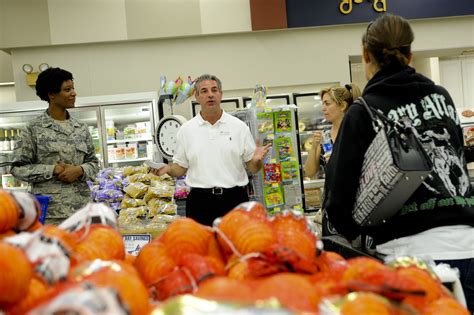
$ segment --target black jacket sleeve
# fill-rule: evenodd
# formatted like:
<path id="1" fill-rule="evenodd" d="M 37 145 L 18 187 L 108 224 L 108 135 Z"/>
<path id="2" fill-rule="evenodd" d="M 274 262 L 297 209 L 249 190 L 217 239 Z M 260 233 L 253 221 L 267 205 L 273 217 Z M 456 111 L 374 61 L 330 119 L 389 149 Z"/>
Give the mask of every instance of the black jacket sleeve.
<path id="1" fill-rule="evenodd" d="M 352 212 L 358 187 L 364 155 L 367 149 L 375 135 L 370 118 L 364 107 L 358 103 L 354 103 L 350 107 L 343 120 L 330 158 L 326 168 L 325 195 L 326 197 L 324 206 L 330 221 L 338 232 L 351 240 L 355 238 L 361 233 L 361 229 L 352 218 Z"/>

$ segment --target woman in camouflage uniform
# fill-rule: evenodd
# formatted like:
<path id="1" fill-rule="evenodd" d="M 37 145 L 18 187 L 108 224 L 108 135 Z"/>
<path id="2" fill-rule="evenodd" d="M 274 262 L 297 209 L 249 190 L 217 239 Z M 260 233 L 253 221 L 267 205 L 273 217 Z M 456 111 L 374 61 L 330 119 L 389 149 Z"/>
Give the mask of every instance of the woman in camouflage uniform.
<path id="1" fill-rule="evenodd" d="M 52 198 L 49 204 L 45 223 L 58 224 L 82 207 L 90 200 L 90 191 L 85 180 L 93 180 L 99 168 L 98 162 L 90 133 L 86 124 L 71 117 L 67 109 L 74 108 L 76 95 L 74 88 L 73 77 L 71 73 L 59 68 L 50 68 L 39 74 L 36 84 L 36 94 L 43 100 L 49 103 L 48 109 L 41 115 L 28 122 L 19 139 L 14 149 L 13 165 L 11 172 L 16 178 L 33 184 L 32 193 L 50 195 Z"/>

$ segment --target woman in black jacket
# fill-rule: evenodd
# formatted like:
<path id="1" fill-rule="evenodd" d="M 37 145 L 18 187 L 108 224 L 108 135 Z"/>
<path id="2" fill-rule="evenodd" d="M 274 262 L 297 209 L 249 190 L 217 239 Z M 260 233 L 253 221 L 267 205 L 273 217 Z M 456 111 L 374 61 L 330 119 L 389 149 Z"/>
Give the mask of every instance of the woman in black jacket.
<path id="1" fill-rule="evenodd" d="M 329 219 L 339 233 L 352 240 L 361 234 L 370 235 L 377 252 L 393 257 L 411 255 L 432 259 L 459 268 L 464 291 L 470 311 L 474 312 L 474 205 L 463 147 L 463 135 L 453 101 L 448 92 L 409 66 L 412 56 L 411 50 L 414 34 L 408 22 L 399 16 L 385 15 L 369 24 L 362 39 L 364 68 L 368 82 L 363 92 L 363 97 L 370 106 L 381 111 L 392 120 L 409 119 L 433 163 L 433 170 L 393 218 L 378 227 L 362 228 L 354 221 L 352 216 L 364 155 L 375 135 L 369 115 L 363 106 L 354 103 L 345 115 L 326 170 L 326 197 L 325 206 Z"/>

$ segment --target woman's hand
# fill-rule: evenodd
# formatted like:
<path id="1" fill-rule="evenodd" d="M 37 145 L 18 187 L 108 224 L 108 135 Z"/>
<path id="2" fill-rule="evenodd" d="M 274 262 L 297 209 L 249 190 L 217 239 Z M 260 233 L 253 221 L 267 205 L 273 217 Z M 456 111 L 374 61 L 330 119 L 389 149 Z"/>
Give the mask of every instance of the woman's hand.
<path id="1" fill-rule="evenodd" d="M 323 135 L 322 131 L 316 131 L 315 133 L 314 131 L 313 137 L 312 148 L 314 149 L 318 147 L 321 143 L 323 136 Z"/>
<path id="2" fill-rule="evenodd" d="M 64 164 L 60 164 L 58 165 L 64 167 L 64 171 L 62 172 L 58 175 L 58 179 L 62 182 L 67 183 L 72 183 L 76 181 L 77 181 L 77 179 L 83 175 L 83 170 L 81 166 L 72 165 Z"/>

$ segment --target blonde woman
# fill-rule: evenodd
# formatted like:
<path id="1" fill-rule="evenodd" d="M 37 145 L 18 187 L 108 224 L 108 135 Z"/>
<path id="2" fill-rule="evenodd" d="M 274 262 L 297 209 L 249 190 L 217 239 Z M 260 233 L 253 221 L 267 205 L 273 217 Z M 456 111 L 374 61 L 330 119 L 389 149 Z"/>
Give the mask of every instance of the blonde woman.
<path id="1" fill-rule="evenodd" d="M 322 99 L 323 105 L 322 110 L 325 120 L 333 124 L 330 131 L 331 137 L 331 142 L 334 143 L 338 134 L 339 128 L 345 113 L 353 102 L 355 100 L 362 94 L 358 86 L 354 84 L 347 84 L 342 87 L 337 86 L 322 90 L 320 94 Z M 321 165 L 324 166 L 327 162 L 331 152 L 323 152 L 322 141 L 323 143 L 323 135 L 322 131 L 316 131 L 313 136 L 312 146 L 308 153 L 308 157 L 305 163 L 304 168 L 305 176 L 312 177 L 316 175 L 319 170 Z"/>

